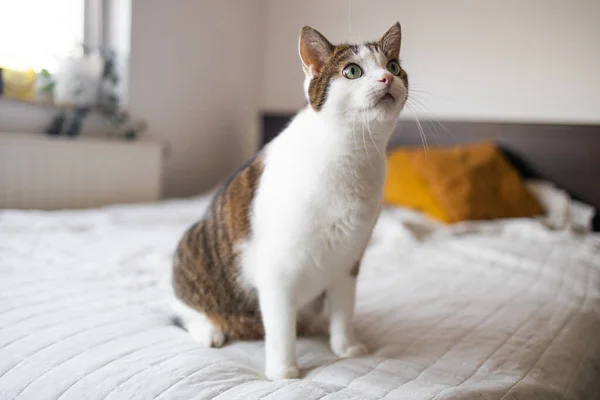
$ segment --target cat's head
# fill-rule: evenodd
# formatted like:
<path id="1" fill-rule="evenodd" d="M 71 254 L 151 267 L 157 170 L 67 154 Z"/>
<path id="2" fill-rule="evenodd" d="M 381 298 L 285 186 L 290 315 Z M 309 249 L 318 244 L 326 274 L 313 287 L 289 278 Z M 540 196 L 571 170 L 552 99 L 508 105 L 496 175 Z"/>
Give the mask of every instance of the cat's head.
<path id="1" fill-rule="evenodd" d="M 399 56 L 401 44 L 401 28 L 399 23 L 394 23 L 378 41 L 365 43 L 358 45 L 348 44 L 332 45 L 321 33 L 310 27 L 304 27 L 301 32 L 299 43 L 299 52 L 306 78 L 304 87 L 307 99 L 311 107 L 318 112 L 331 112 L 349 119 L 391 120 L 397 118 L 405 103 L 408 93 L 408 76 L 401 66 Z"/>

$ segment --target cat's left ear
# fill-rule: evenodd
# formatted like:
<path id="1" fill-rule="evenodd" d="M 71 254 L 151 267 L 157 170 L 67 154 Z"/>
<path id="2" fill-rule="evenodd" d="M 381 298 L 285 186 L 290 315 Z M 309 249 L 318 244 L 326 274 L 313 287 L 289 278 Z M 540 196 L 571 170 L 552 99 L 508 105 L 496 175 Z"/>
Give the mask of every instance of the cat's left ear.
<path id="1" fill-rule="evenodd" d="M 302 28 L 299 41 L 299 52 L 305 74 L 310 77 L 314 77 L 320 73 L 321 69 L 328 57 L 332 54 L 334 47 L 320 32 L 308 26 Z"/>
<path id="2" fill-rule="evenodd" d="M 397 22 L 389 28 L 383 35 L 380 39 L 379 42 L 383 50 L 389 57 L 394 58 L 399 58 L 400 49 L 401 45 L 401 25 Z"/>

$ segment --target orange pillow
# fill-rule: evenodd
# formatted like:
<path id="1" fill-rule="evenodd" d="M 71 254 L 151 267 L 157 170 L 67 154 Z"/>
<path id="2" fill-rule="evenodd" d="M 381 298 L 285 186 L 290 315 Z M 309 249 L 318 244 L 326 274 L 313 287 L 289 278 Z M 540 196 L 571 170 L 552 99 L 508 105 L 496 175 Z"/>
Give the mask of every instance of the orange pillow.
<path id="1" fill-rule="evenodd" d="M 435 198 L 423 176 L 420 175 L 411 159 L 413 150 L 396 150 L 388 155 L 388 167 L 384 191 L 384 202 L 390 204 L 403 206 L 421 211 L 436 219 L 446 222 L 450 222 L 450 218 L 439 201 Z"/>
<path id="2" fill-rule="evenodd" d="M 428 153 L 421 149 L 401 149 L 392 151 L 388 157 L 388 174 L 384 190 L 384 201 L 388 203 L 418 209 L 438 220 L 451 223 L 467 220 L 530 217 L 544 213 L 542 207 L 526 188 L 518 173 L 505 158 L 500 150 L 491 142 L 470 145 L 431 149 Z"/>

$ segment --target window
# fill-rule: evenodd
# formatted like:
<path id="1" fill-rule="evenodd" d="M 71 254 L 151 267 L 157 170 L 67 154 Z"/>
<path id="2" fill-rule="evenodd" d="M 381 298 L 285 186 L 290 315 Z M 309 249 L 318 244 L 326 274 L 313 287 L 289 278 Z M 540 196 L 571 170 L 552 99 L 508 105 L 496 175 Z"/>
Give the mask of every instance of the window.
<path id="1" fill-rule="evenodd" d="M 38 72 L 44 68 L 53 73 L 57 68 L 60 61 L 75 51 L 81 50 L 81 46 L 84 42 L 85 0 L 0 0 L 0 14 L 2 18 L 0 25 L 0 66 L 16 69 L 27 69 L 31 68 Z"/>

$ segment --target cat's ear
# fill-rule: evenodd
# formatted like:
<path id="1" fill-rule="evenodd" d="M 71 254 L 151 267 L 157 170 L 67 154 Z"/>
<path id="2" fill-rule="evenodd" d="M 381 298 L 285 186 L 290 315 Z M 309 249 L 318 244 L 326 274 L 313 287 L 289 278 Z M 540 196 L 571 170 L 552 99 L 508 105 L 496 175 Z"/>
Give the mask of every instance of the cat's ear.
<path id="1" fill-rule="evenodd" d="M 383 35 L 380 39 L 379 42 L 384 52 L 393 58 L 399 58 L 400 49 L 401 45 L 401 25 L 397 22 L 389 28 Z"/>
<path id="2" fill-rule="evenodd" d="M 333 53 L 334 47 L 320 32 L 308 26 L 302 28 L 299 41 L 299 52 L 305 74 L 310 77 L 315 76 L 319 74 L 323 65 L 329 56 Z"/>

